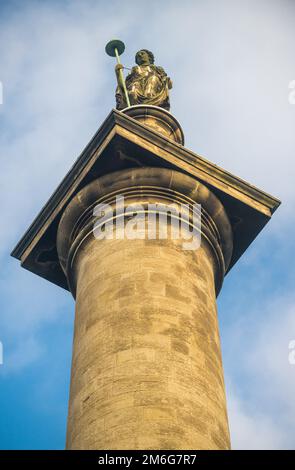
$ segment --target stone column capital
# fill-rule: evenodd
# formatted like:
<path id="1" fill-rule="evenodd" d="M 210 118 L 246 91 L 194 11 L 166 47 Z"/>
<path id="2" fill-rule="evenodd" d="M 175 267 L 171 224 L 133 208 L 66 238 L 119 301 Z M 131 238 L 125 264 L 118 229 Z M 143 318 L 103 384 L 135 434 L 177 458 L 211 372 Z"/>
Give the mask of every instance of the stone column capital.
<path id="1" fill-rule="evenodd" d="M 86 240 L 93 235 L 93 229 L 96 219 L 93 212 L 95 207 L 101 203 L 115 205 L 116 196 L 124 196 L 125 204 L 161 201 L 166 204 L 185 204 L 192 208 L 195 203 L 200 204 L 202 213 L 201 226 L 202 240 L 209 245 L 214 259 L 215 285 L 216 295 L 220 290 L 224 275 L 229 265 L 233 246 L 231 225 L 223 206 L 216 196 L 203 184 L 195 179 L 183 173 L 171 169 L 152 167 L 133 168 L 108 174 L 93 181 L 76 194 L 66 208 L 60 221 L 57 236 L 57 246 L 60 262 L 69 282 L 69 286 L 74 296 L 76 288 L 72 272 L 75 257 L 79 249 Z"/>

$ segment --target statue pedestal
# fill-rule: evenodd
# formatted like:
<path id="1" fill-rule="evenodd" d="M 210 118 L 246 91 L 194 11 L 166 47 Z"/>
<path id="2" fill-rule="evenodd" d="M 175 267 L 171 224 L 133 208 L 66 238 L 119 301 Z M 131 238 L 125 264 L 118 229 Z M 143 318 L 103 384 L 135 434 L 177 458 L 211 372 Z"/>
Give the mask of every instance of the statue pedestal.
<path id="1" fill-rule="evenodd" d="M 146 105 L 135 105 L 125 109 L 121 111 L 127 115 L 138 121 L 142 124 L 152 129 L 179 144 L 184 145 L 184 134 L 180 125 L 173 115 L 168 111 L 162 108 L 156 106 Z"/>

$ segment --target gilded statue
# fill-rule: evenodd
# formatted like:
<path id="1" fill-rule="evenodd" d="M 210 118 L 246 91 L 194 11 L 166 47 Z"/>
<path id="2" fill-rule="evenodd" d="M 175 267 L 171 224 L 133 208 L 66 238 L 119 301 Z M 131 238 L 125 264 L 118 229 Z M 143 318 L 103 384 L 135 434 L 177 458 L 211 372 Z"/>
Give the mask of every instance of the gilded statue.
<path id="1" fill-rule="evenodd" d="M 158 106 L 168 110 L 170 109 L 169 95 L 169 91 L 172 87 L 172 82 L 162 67 L 154 65 L 154 57 L 153 53 L 145 49 L 136 52 L 135 61 L 137 65 L 131 68 L 131 72 L 126 76 L 125 85 L 131 106 L 141 104 Z M 115 68 L 118 85 L 116 91 L 116 107 L 120 110 L 126 108 L 128 105 L 126 101 L 126 94 L 124 88 L 124 80 L 122 72 L 123 67 L 122 63 L 118 63 Z"/>

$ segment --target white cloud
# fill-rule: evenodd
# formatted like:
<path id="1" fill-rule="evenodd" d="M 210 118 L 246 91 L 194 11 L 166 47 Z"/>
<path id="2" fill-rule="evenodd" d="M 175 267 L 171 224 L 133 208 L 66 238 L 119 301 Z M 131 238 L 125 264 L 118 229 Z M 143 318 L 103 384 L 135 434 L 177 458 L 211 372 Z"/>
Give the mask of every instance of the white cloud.
<path id="1" fill-rule="evenodd" d="M 257 411 L 253 412 L 247 408 L 247 403 L 243 402 L 239 399 L 239 393 L 235 394 L 233 389 L 229 388 L 228 399 L 228 410 L 230 422 L 231 444 L 233 450 L 271 450 L 284 448 L 284 435 L 273 420 L 271 415 L 267 416 Z"/>
<path id="2" fill-rule="evenodd" d="M 295 367 L 289 363 L 289 341 L 295 338 L 295 299 L 270 295 L 270 299 L 266 300 L 254 309 L 248 308 L 244 319 L 240 318 L 225 329 L 223 339 L 225 358 L 227 393 L 229 408 L 229 417 L 233 448 L 270 449 L 294 448 L 295 418 L 294 392 L 295 388 Z"/>

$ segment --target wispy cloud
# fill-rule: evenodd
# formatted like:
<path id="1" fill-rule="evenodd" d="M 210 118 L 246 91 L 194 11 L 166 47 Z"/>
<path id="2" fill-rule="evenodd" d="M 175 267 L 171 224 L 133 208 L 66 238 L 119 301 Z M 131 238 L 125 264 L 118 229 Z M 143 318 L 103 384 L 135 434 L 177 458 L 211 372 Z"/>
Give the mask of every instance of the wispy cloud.
<path id="1" fill-rule="evenodd" d="M 232 449 L 237 450 L 267 450 L 284 449 L 286 446 L 286 433 L 279 427 L 277 425 L 271 414 L 269 415 L 260 412 L 259 409 L 254 411 L 250 409 L 246 401 L 242 401 L 239 397 L 239 393 L 233 387 L 228 387 L 228 410 L 230 422 L 231 439 Z"/>
<path id="2" fill-rule="evenodd" d="M 295 407 L 293 398 L 295 387 L 295 366 L 289 363 L 289 341 L 295 338 L 295 297 L 274 296 L 270 294 L 270 298 L 260 302 L 255 308 L 249 306 L 244 317 L 237 315 L 237 319 L 225 328 L 223 337 L 227 390 L 232 441 L 234 448 L 267 449 L 294 448 L 295 420 Z"/>

